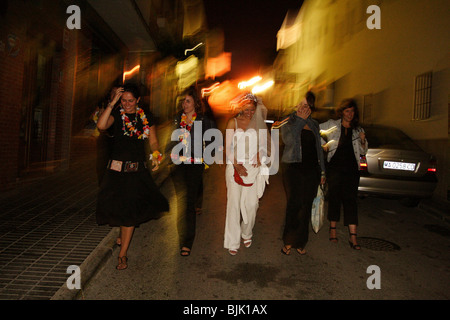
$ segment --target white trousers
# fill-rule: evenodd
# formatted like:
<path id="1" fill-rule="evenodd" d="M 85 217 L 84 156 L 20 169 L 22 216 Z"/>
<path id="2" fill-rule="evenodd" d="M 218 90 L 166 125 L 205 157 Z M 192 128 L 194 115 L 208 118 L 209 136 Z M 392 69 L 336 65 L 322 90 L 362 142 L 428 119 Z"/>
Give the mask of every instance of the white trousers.
<path id="1" fill-rule="evenodd" d="M 234 168 L 232 164 L 227 164 L 225 176 L 226 177 L 227 195 L 227 204 L 225 228 L 224 241 L 224 248 L 235 250 L 239 248 L 241 237 L 244 239 L 251 239 L 253 234 L 253 229 L 255 222 L 256 214 L 259 204 L 259 200 L 257 192 L 257 184 L 255 183 L 250 187 L 238 185 L 234 180 Z M 241 220 L 241 212 L 242 214 L 242 223 Z"/>

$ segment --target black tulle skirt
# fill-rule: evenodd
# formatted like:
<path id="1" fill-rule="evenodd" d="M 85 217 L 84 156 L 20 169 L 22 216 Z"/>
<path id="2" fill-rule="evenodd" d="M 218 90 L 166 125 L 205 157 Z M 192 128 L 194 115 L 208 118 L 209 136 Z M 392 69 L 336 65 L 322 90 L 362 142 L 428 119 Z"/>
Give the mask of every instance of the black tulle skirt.
<path id="1" fill-rule="evenodd" d="M 124 226 L 129 227 L 133 226 L 137 227 L 141 224 L 153 219 L 158 219 L 169 211 L 169 205 L 167 200 L 157 186 L 148 170 L 141 170 L 137 172 L 130 173 L 118 172 L 107 169 L 100 186 L 100 190 L 98 196 L 96 216 L 98 225 L 104 225 L 108 224 L 112 227 Z"/>

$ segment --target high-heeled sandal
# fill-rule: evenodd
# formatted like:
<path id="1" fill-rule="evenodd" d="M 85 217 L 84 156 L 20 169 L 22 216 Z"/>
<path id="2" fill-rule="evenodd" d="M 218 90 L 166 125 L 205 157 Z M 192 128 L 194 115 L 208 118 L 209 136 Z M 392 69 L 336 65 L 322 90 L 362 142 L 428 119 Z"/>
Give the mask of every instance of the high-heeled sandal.
<path id="1" fill-rule="evenodd" d="M 119 262 L 117 266 L 116 267 L 117 270 L 123 270 L 127 268 L 128 266 L 127 264 L 128 258 L 125 256 L 121 257 L 118 257 Z"/>
<path id="2" fill-rule="evenodd" d="M 330 241 L 336 243 L 338 242 L 338 238 L 334 237 L 330 237 L 332 236 L 330 235 L 329 240 Z M 336 229 L 336 227 L 331 227 L 330 225 L 329 230 L 330 234 L 331 233 L 331 230 Z"/>
<path id="3" fill-rule="evenodd" d="M 351 240 L 351 239 L 348 241 L 351 248 L 355 250 L 360 250 L 361 248 L 362 247 L 358 244 L 354 244 Z M 355 233 L 350 233 L 350 237 L 353 236 L 355 236 L 355 241 L 356 239 L 357 234 Z"/>
<path id="4" fill-rule="evenodd" d="M 235 256 L 238 252 L 238 250 L 236 249 L 229 249 L 228 251 L 230 255 Z"/>
<path id="5" fill-rule="evenodd" d="M 252 239 L 247 239 L 243 241 L 245 247 L 248 248 L 252 245 Z"/>

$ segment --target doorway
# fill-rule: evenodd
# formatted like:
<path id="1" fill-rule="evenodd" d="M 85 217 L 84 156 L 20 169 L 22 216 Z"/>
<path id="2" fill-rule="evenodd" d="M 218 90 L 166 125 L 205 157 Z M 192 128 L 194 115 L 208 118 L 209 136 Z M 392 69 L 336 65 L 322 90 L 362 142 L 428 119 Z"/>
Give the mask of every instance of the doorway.
<path id="1" fill-rule="evenodd" d="M 28 59 L 25 60 L 24 73 L 23 101 L 19 137 L 20 137 L 19 148 L 19 172 L 25 173 L 33 168 L 45 166 L 45 162 L 47 159 L 48 135 L 49 131 L 49 114 L 51 98 L 52 69 L 53 57 L 50 50 L 45 50 L 30 46 L 28 54 Z"/>

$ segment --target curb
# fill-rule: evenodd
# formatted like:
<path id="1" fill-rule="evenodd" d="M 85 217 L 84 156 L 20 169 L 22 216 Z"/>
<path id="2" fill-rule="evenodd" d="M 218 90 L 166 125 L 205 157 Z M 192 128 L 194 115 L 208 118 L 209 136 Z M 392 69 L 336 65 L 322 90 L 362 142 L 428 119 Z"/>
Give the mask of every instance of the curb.
<path id="1" fill-rule="evenodd" d="M 116 245 L 116 239 L 119 234 L 119 228 L 113 228 L 96 248 L 85 260 L 80 266 L 81 274 L 81 289 L 69 289 L 66 283 L 54 294 L 50 300 L 73 300 L 84 299 L 82 290 L 88 286 L 90 281 L 106 263 L 112 255 L 114 249 Z"/>
<path id="2" fill-rule="evenodd" d="M 81 289 L 69 289 L 66 283 L 54 294 L 50 300 L 83 300 L 83 289 L 88 286 L 90 281 L 105 264 L 112 255 L 113 251 L 117 247 L 116 240 L 119 235 L 120 229 L 119 227 L 114 227 L 95 249 L 94 249 L 80 266 L 81 274 Z M 159 188 L 169 179 L 170 173 L 164 171 L 164 173 L 159 172 L 153 175 L 152 175 L 155 182 Z M 70 277 L 69 273 L 66 277 Z"/>

